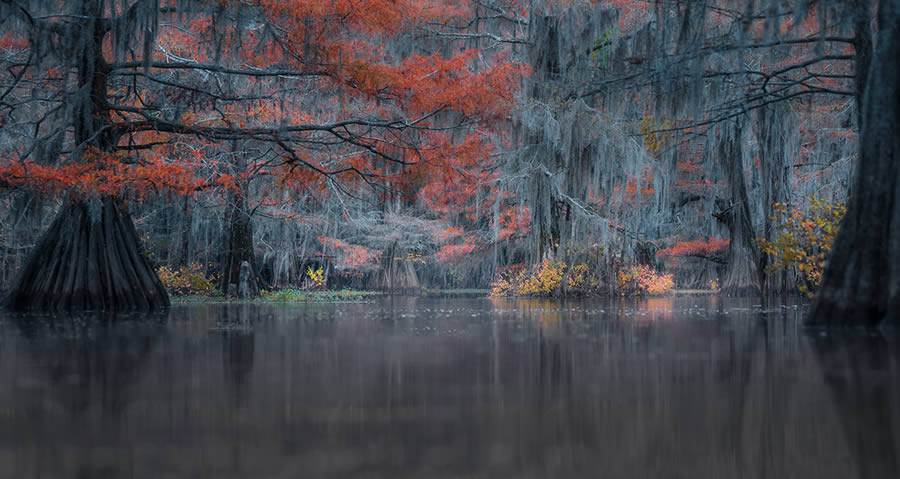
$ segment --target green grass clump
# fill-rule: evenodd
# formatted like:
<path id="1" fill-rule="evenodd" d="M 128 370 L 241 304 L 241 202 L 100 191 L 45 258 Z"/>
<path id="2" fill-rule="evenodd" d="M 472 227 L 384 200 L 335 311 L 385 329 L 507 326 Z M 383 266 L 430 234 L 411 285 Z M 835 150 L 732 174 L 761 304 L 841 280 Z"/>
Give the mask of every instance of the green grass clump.
<path id="1" fill-rule="evenodd" d="M 261 292 L 260 300 L 264 302 L 295 303 L 293 302 L 333 302 L 356 301 L 363 300 L 377 293 L 368 291 L 344 290 L 333 290 L 311 291 L 299 289 L 280 289 L 282 290 L 265 291 Z"/>
<path id="2" fill-rule="evenodd" d="M 223 295 L 195 295 L 171 296 L 173 303 L 296 303 L 322 303 L 345 302 L 357 302 L 365 300 L 380 293 L 371 291 L 346 290 L 333 290 L 311 291 L 292 288 L 285 289 L 261 291 L 260 297 L 249 299 L 230 298 Z"/>

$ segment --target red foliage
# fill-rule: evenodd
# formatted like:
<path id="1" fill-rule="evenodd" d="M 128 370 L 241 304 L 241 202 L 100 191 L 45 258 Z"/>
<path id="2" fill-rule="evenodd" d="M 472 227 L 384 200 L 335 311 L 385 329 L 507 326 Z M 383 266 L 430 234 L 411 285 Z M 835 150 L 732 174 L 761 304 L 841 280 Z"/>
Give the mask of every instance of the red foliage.
<path id="1" fill-rule="evenodd" d="M 336 259 L 335 263 L 339 269 L 365 269 L 365 267 L 377 262 L 380 253 L 378 251 L 358 245 L 349 244 L 343 241 L 325 236 L 321 236 L 317 238 L 324 247 L 335 253 Z"/>
<path id="2" fill-rule="evenodd" d="M 474 252 L 478 247 L 476 239 L 470 236 L 465 238 L 465 241 L 461 244 L 451 244 L 443 246 L 437 251 L 436 256 L 438 262 L 453 264 L 457 262 L 462 258 Z"/>
<path id="3" fill-rule="evenodd" d="M 454 239 L 462 235 L 463 233 L 463 228 L 459 226 L 455 226 L 442 229 L 437 229 L 433 232 L 436 242 L 441 243 L 445 243 Z"/>
<path id="4" fill-rule="evenodd" d="M 677 242 L 673 247 L 660 250 L 656 253 L 658 257 L 666 258 L 689 257 L 695 257 L 707 259 L 720 262 L 724 260 L 730 241 L 729 239 L 717 238 L 712 237 L 705 239 L 701 239 L 690 241 Z"/>
<path id="5" fill-rule="evenodd" d="M 163 14 L 152 60 L 160 63 L 197 62 L 199 67 L 191 72 L 151 67 L 145 74 L 168 80 L 173 71 L 188 78 L 210 64 L 245 71 L 272 69 L 302 72 L 298 75 L 242 76 L 225 92 L 209 87 L 209 92 L 242 99 L 215 101 L 200 93 L 208 88 L 160 88 L 156 83 L 135 82 L 126 88 L 110 85 L 108 93 L 119 110 L 95 113 L 130 128 L 122 137 L 117 147 L 141 147 L 141 157 L 115 154 L 54 166 L 43 166 L 15 158 L 0 158 L 1 187 L 28 188 L 50 194 L 96 192 L 109 195 L 129 191 L 139 197 L 158 189 L 187 195 L 198 188 L 237 189 L 257 176 L 271 174 L 278 179 L 278 189 L 306 190 L 322 197 L 332 191 L 325 175 L 350 191 L 374 184 L 407 191 L 411 201 L 418 190 L 435 213 L 448 215 L 469 207 L 469 214 L 486 205 L 472 203 L 489 179 L 484 167 L 491 164 L 492 145 L 485 127 L 507 120 L 526 67 L 509 59 L 509 55 L 454 48 L 450 55 L 419 53 L 399 56 L 389 48 L 391 37 L 418 31 L 426 22 L 448 22 L 471 15 L 469 2 L 418 0 L 255 0 L 247 3 L 262 8 L 264 28 L 238 28 L 202 10 Z M 276 148 L 285 161 L 269 158 L 236 172 L 219 145 L 189 132 L 217 129 L 277 130 L 310 125 L 314 127 L 281 140 Z M 181 114 L 171 122 L 189 133 L 163 129 L 136 111 L 155 105 L 176 105 Z M 315 125 L 352 120 L 397 121 L 389 127 L 350 126 L 336 133 L 315 129 Z M 8 33 L 0 38 L 0 52 L 27 49 L 27 38 Z M 109 37 L 102 45 L 110 65 L 120 61 Z M 258 141 L 274 141 L 277 133 L 242 133 Z M 447 115 L 467 127 L 452 129 L 447 126 Z M 202 167 L 205 184 L 194 178 Z M 263 201 L 274 208 L 275 195 Z M 307 144 L 332 146 L 303 149 Z M 414 122 L 417 129 L 399 127 Z"/>
<path id="6" fill-rule="evenodd" d="M 503 241 L 509 240 L 515 237 L 523 236 L 531 231 L 531 212 L 527 205 L 520 207 L 514 206 L 503 209 L 500 214 L 500 226 L 498 236 L 498 240 Z"/>
<path id="7" fill-rule="evenodd" d="M 68 194 L 76 197 L 94 194 L 104 196 L 132 193 L 140 199 L 150 192 L 165 191 L 189 195 L 201 187 L 202 182 L 193 176 L 192 172 L 183 165 L 168 163 L 157 155 L 147 155 L 139 159 L 131 159 L 115 154 L 94 150 L 90 150 L 84 154 L 83 162 L 58 166 L 47 166 L 36 164 L 31 161 L 0 161 L 0 175 L 6 188 L 22 188 L 45 194 Z"/>

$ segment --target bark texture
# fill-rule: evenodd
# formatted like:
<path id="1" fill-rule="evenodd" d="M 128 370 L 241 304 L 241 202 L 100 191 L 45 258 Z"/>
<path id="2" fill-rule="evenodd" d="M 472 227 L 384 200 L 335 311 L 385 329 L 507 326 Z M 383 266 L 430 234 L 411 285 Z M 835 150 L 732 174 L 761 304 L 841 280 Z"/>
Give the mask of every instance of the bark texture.
<path id="1" fill-rule="evenodd" d="M 378 272 L 373 275 L 370 280 L 369 288 L 392 293 L 418 293 L 420 290 L 420 283 L 417 275 L 412 263 L 405 260 L 407 256 L 407 251 L 399 247 L 396 244 L 387 250 L 382 259 L 382 262 Z"/>
<path id="2" fill-rule="evenodd" d="M 531 263 L 538 263 L 546 259 L 554 259 L 560 243 L 561 224 L 559 199 L 555 193 L 554 179 L 550 173 L 564 168 L 565 162 L 559 153 L 549 146 L 550 139 L 546 138 L 543 131 L 524 128 L 524 137 L 533 162 L 537 167 L 530 172 L 533 184 L 531 189 L 532 221 L 537 243 Z M 549 102 L 557 90 L 561 69 L 559 54 L 560 42 L 559 19 L 551 16 L 533 15 L 529 27 L 529 42 L 528 58 L 532 68 L 532 74 L 528 88 L 528 93 L 531 100 L 543 103 Z"/>
<path id="3" fill-rule="evenodd" d="M 786 102 L 780 102 L 761 108 L 757 111 L 758 129 L 758 145 L 760 152 L 760 177 L 762 190 L 763 236 L 768 242 L 775 242 L 778 236 L 776 214 L 773 207 L 773 203 L 789 203 L 791 198 L 789 170 L 787 159 L 790 155 L 787 148 L 792 126 L 791 110 Z M 768 295 L 774 295 L 796 293 L 797 289 L 793 276 L 787 271 L 767 272 L 768 254 L 759 254 L 759 270 L 762 276 L 764 292 Z"/>
<path id="4" fill-rule="evenodd" d="M 138 236 L 128 213 L 112 198 L 106 198 L 93 214 L 87 203 L 77 202 L 63 208 L 31 254 L 6 302 L 10 309 L 20 311 L 36 310 L 81 311 L 95 310 L 112 311 L 155 311 L 167 309 L 170 305 L 168 296 L 151 263 L 141 250 Z"/>
<path id="5" fill-rule="evenodd" d="M 879 30 L 877 44 L 863 97 L 859 160 L 847 213 L 838 234 L 819 290 L 810 312 L 808 323 L 829 326 L 873 326 L 886 319 L 896 323 L 900 314 L 900 61 L 900 0 L 888 0 L 879 3 Z"/>
<path id="6" fill-rule="evenodd" d="M 255 264 L 253 241 L 253 231 L 250 215 L 246 208 L 243 195 L 234 195 L 227 219 L 228 224 L 225 234 L 225 245 L 221 283 L 221 289 L 223 293 L 231 295 L 239 295 L 243 297 L 254 297 L 259 296 L 258 274 Z M 249 269 L 244 278 L 241 278 L 242 264 L 247 263 L 245 270 Z M 247 288 L 241 288 L 242 282 Z"/>
<path id="7" fill-rule="evenodd" d="M 719 153 L 727 174 L 731 196 L 725 213 L 718 216 L 728 226 L 730 234 L 730 245 L 726 273 L 721 286 L 720 294 L 727 296 L 758 296 L 761 292 L 757 250 L 753 242 L 755 237 L 752 224 L 740 146 L 741 135 L 739 131 L 727 136 L 720 145 Z"/>

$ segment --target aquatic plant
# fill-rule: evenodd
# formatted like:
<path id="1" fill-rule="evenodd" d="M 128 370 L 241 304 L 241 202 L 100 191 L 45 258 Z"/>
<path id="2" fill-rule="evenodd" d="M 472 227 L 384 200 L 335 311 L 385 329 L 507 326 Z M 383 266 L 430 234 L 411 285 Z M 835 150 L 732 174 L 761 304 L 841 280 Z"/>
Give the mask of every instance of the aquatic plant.
<path id="1" fill-rule="evenodd" d="M 358 301 L 363 300 L 378 293 L 368 291 L 344 290 L 328 290 L 314 291 L 292 288 L 285 289 L 262 291 L 259 301 L 264 302 L 289 303 L 324 302 L 337 302 Z"/>

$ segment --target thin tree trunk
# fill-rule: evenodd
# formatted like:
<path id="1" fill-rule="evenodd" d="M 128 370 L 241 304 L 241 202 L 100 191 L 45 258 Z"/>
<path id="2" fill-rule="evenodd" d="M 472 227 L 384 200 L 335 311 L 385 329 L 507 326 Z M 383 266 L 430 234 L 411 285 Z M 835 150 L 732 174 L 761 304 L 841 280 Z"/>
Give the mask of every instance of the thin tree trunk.
<path id="1" fill-rule="evenodd" d="M 190 260 L 190 242 L 193 218 L 192 211 L 190 207 L 190 197 L 184 196 L 183 203 L 181 237 L 178 262 L 178 266 L 185 266 L 189 264 Z"/>
<path id="2" fill-rule="evenodd" d="M 859 160 L 855 175 L 854 192 L 849 201 L 848 210 L 839 231 L 819 289 L 808 319 L 811 324 L 832 326 L 849 325 L 875 325 L 886 319 L 895 323 L 900 315 L 900 61 L 900 0 L 884 0 L 879 3 L 879 30 L 877 44 L 863 97 Z"/>

